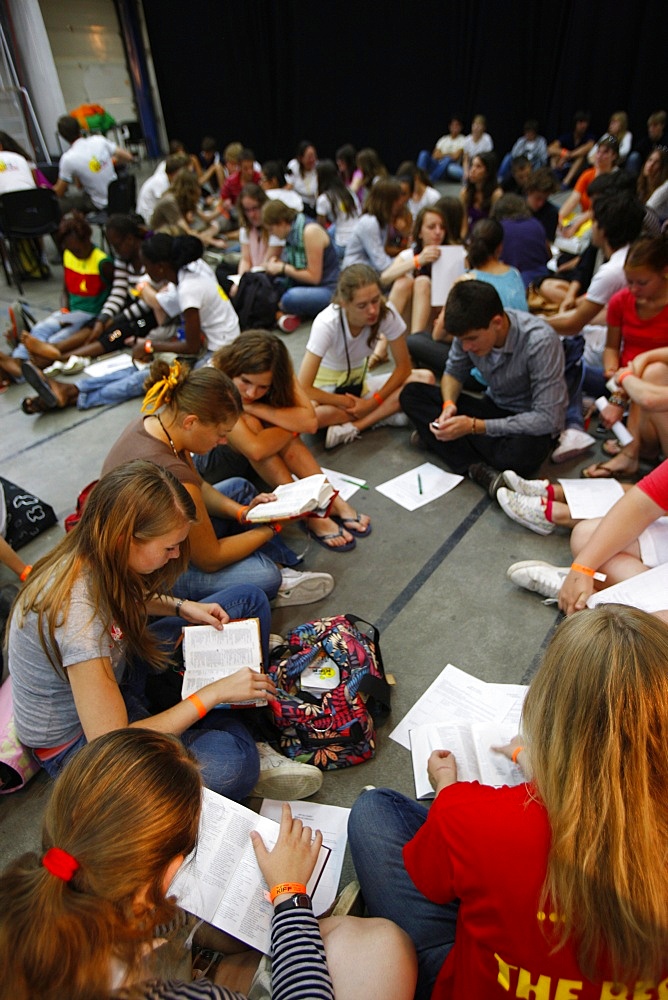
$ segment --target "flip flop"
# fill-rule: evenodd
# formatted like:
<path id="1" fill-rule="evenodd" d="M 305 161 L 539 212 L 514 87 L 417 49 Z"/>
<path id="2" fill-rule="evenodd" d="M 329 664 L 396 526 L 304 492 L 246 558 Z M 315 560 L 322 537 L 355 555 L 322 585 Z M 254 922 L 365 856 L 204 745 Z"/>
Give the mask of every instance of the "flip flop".
<path id="1" fill-rule="evenodd" d="M 317 535 L 304 520 L 299 522 L 302 530 L 311 538 L 323 547 L 329 551 L 340 553 L 349 551 L 355 548 L 356 544 L 355 537 L 343 545 L 338 546 L 334 546 L 327 544 L 328 540 L 341 538 L 343 534 L 342 526 L 339 531 L 335 533 L 330 533 L 323 535 Z"/>
<path id="2" fill-rule="evenodd" d="M 58 400 L 48 381 L 39 368 L 30 361 L 24 360 L 21 365 L 22 369 L 22 373 L 27 382 L 37 393 L 41 401 L 48 410 L 54 409 L 59 407 Z"/>
<path id="3" fill-rule="evenodd" d="M 581 472 L 581 478 L 594 480 L 599 479 L 614 479 L 623 482 L 635 482 L 639 479 L 640 475 L 638 471 L 632 472 L 620 470 L 613 470 L 609 468 L 606 462 L 601 462 L 585 468 Z M 605 475 L 591 475 L 589 469 L 603 471 Z"/>
<path id="4" fill-rule="evenodd" d="M 361 527 L 361 515 L 355 513 L 355 517 L 349 517 L 332 515 L 332 519 L 351 534 L 357 537 L 367 537 L 372 531 L 372 527 L 370 522 L 365 528 Z M 360 525 L 358 528 L 349 526 L 354 524 Z"/>

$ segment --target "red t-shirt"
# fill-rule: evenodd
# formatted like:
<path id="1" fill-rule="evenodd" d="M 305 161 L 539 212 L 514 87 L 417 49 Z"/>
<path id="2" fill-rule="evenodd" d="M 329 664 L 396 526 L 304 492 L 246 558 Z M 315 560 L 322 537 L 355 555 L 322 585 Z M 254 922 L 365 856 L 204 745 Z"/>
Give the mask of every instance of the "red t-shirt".
<path id="1" fill-rule="evenodd" d="M 626 366 L 639 354 L 645 351 L 660 347 L 668 346 L 668 305 L 651 319 L 642 319 L 638 316 L 636 300 L 628 288 L 623 288 L 614 294 L 609 301 L 607 311 L 607 320 L 608 326 L 621 328 L 620 368 Z"/>
<path id="2" fill-rule="evenodd" d="M 442 790 L 431 807 L 425 824 L 404 849 L 404 861 L 409 874 L 424 896 L 439 904 L 460 899 L 455 943 L 440 971 L 431 1000 L 488 1000 L 524 997 L 533 1000 L 609 1000 L 634 997 L 634 984 L 629 984 L 628 994 L 614 991 L 612 981 L 591 982 L 580 972 L 571 942 L 551 956 L 551 944 L 541 931 L 559 919 L 548 907 L 541 913 L 538 905 L 545 875 L 550 833 L 546 811 L 531 795 L 528 786 L 493 788 L 475 783 L 459 782 Z M 661 1000 L 668 995 L 668 977 L 659 987 L 635 994 L 649 1000 Z"/>
<path id="3" fill-rule="evenodd" d="M 668 510 L 668 460 L 664 460 L 661 464 L 641 480 L 639 481 L 638 486 L 648 497 L 664 510 Z"/>

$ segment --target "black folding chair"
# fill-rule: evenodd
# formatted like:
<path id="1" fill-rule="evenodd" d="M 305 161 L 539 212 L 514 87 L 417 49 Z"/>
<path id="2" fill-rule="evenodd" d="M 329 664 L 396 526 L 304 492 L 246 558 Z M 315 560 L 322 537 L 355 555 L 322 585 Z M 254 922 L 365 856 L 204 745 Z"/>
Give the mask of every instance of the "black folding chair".
<path id="1" fill-rule="evenodd" d="M 22 269 L 20 253 L 21 249 L 21 241 L 28 241 L 29 249 L 39 263 L 40 273 L 44 279 L 50 276 L 48 265 L 42 263 L 42 252 L 39 238 L 45 235 L 54 233 L 58 228 L 61 216 L 59 202 L 54 192 L 46 187 L 6 193 L 0 197 L 0 252 L 4 272 L 8 285 L 15 283 L 19 293 L 23 293 L 21 279 Z"/>
<path id="2" fill-rule="evenodd" d="M 105 228 L 110 215 L 134 213 L 136 204 L 136 178 L 134 174 L 124 171 L 117 176 L 108 186 L 108 201 L 106 209 L 99 210 L 87 214 L 86 218 L 91 224 L 99 225 L 103 245 L 109 250 Z"/>

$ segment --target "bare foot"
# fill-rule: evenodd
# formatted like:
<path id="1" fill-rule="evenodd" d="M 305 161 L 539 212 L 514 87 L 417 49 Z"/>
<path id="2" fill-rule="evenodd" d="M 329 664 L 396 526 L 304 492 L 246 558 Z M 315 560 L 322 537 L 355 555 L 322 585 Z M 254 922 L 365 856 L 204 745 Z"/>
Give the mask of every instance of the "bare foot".
<path id="1" fill-rule="evenodd" d="M 345 528 L 341 528 L 332 518 L 308 518 L 308 527 L 310 532 L 317 537 L 322 537 L 326 535 L 335 536 L 329 538 L 326 543 L 328 548 L 337 548 L 352 541 L 352 535 Z"/>
<path id="2" fill-rule="evenodd" d="M 350 531 L 354 534 L 363 535 L 369 533 L 370 529 L 370 517 L 365 514 L 359 514 L 351 505 L 341 500 L 336 507 L 335 513 L 336 519 L 345 529 Z"/>
<path id="3" fill-rule="evenodd" d="M 58 360 L 62 360 L 62 354 L 55 345 L 49 344 L 36 338 L 25 330 L 21 337 L 21 341 L 30 354 L 38 358 L 53 361 Z"/>

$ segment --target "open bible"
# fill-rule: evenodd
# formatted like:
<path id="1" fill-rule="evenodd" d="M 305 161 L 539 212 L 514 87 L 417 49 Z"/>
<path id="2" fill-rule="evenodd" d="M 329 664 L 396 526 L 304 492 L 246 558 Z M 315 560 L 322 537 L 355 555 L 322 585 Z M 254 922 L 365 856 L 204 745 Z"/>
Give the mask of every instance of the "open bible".
<path id="1" fill-rule="evenodd" d="M 246 522 L 258 523 L 297 518 L 306 514 L 310 516 L 325 517 L 336 495 L 335 491 L 324 474 L 316 474 L 278 487 L 273 491 L 277 500 L 257 505 L 246 513 Z"/>
<path id="2" fill-rule="evenodd" d="M 226 623 L 221 631 L 209 625 L 183 627 L 183 653 L 185 672 L 181 694 L 184 699 L 200 690 L 203 686 L 232 674 L 244 667 L 249 667 L 258 673 L 262 671 L 262 656 L 259 619 L 253 618 Z M 266 705 L 265 698 L 236 703 L 231 707 Z"/>

